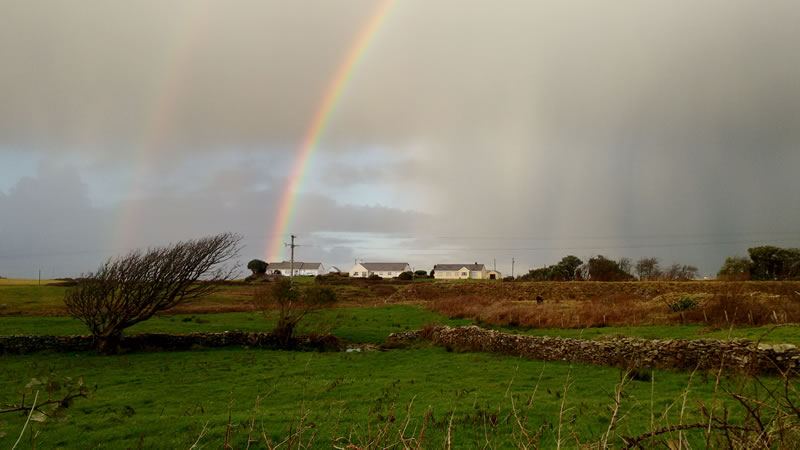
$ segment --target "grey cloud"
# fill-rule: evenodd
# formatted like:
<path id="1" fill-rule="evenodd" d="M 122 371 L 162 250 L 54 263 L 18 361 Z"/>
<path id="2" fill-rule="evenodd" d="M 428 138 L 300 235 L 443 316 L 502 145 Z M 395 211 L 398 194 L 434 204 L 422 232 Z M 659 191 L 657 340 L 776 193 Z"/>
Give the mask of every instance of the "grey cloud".
<path id="1" fill-rule="evenodd" d="M 126 200 L 108 207 L 93 207 L 88 197 L 86 187 L 76 169 L 43 164 L 36 176 L 23 178 L 6 194 L 0 192 L 0 266 L 1 275 L 31 276 L 37 268 L 43 268 L 46 275 L 76 275 L 94 268 L 107 257 L 138 247 L 145 247 L 230 230 L 244 235 L 243 261 L 254 257 L 264 258 L 278 197 L 276 190 L 243 188 L 231 191 L 218 188 L 213 182 L 197 190 L 179 193 L 167 191 L 143 198 Z M 303 249 L 300 257 L 341 264 L 352 260 L 352 251 L 337 240 L 315 235 L 319 231 L 374 231 L 390 233 L 397 230 L 409 230 L 429 219 L 423 214 L 386 207 L 370 207 L 342 204 L 320 194 L 304 194 L 299 197 L 295 231 L 305 240 L 313 239 L 315 246 Z M 238 173 L 222 170 L 219 177 L 239 177 Z"/>
<path id="2" fill-rule="evenodd" d="M 538 236 L 558 240 L 556 244 L 516 242 L 511 247 L 558 247 L 633 254 L 640 252 L 698 264 L 710 273 L 726 254 L 741 253 L 748 243 L 705 245 L 723 241 L 771 242 L 800 227 L 800 179 L 795 173 L 800 164 L 800 65 L 800 5 L 793 1 L 620 1 L 606 4 L 572 1 L 503 1 L 398 1 L 355 70 L 334 111 L 320 145 L 320 154 L 329 155 L 327 170 L 317 174 L 324 196 L 310 193 L 299 199 L 298 223 L 310 224 L 306 230 L 373 231 L 417 235 Z M 375 6 L 375 2 L 99 2 L 82 6 L 27 2 L 6 3 L 0 27 L 0 147 L 34 148 L 45 153 L 67 153 L 100 160 L 135 160 L 149 148 L 166 177 L 193 155 L 238 152 L 274 157 L 264 166 L 211 171 L 219 197 L 206 193 L 167 194 L 156 189 L 140 207 L 172 203 L 168 221 L 222 223 L 270 222 L 270 209 L 225 208 L 218 218 L 204 218 L 201 205 L 271 203 L 326 87 L 350 43 Z M 412 197 L 427 214 L 338 204 L 338 190 L 356 183 L 368 190 L 380 185 Z M 376 146 L 397 154 L 396 160 L 352 165 L 353 155 Z M 535 265 L 551 262 L 562 250 L 537 250 L 520 255 Z M 699 245 L 654 246 L 673 235 L 690 235 Z M 441 248 L 434 239 L 401 251 L 422 253 L 415 248 Z M 180 195 L 198 195 L 186 208 Z M 461 240 L 461 247 L 477 247 L 476 241 Z M 620 237 L 603 243 L 589 238 Z M 166 236 L 153 230 L 152 239 Z"/>

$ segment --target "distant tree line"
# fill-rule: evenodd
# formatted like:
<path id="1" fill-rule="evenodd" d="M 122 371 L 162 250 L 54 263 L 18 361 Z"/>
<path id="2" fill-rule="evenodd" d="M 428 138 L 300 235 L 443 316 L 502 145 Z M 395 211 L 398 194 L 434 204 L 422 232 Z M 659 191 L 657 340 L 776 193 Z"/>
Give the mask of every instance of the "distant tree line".
<path id="1" fill-rule="evenodd" d="M 772 246 L 760 246 L 748 249 L 748 257 L 735 256 L 726 258 L 718 273 L 718 278 L 728 280 L 788 280 L 800 278 L 800 248 L 783 248 Z"/>
<path id="2" fill-rule="evenodd" d="M 561 259 L 557 264 L 531 270 L 517 279 L 525 281 L 578 281 L 582 280 L 603 281 L 623 281 L 644 280 L 651 281 L 656 280 L 679 281 L 696 279 L 698 275 L 698 268 L 691 265 L 684 265 L 675 263 L 662 269 L 658 258 L 653 257 L 643 258 L 634 263 L 631 259 L 625 257 L 615 260 L 600 255 L 590 258 L 586 263 L 572 254 Z"/>

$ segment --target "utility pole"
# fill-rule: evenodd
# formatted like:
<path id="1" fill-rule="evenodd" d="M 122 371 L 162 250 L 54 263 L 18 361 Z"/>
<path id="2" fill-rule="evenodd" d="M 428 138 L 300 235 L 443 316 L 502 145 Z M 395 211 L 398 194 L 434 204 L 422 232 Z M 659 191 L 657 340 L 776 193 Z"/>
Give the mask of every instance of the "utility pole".
<path id="1" fill-rule="evenodd" d="M 493 258 L 493 270 L 496 271 L 496 258 Z"/>
<path id="2" fill-rule="evenodd" d="M 512 256 L 512 271 L 511 275 L 513 279 L 514 276 L 515 260 Z"/>
<path id="3" fill-rule="evenodd" d="M 290 256 L 290 278 L 294 276 L 294 258 L 295 240 L 296 236 L 292 234 L 291 237 L 291 242 L 290 247 L 291 251 Z"/>
<path id="4" fill-rule="evenodd" d="M 41 268 L 39 268 L 38 271 L 38 286 L 41 286 Z"/>

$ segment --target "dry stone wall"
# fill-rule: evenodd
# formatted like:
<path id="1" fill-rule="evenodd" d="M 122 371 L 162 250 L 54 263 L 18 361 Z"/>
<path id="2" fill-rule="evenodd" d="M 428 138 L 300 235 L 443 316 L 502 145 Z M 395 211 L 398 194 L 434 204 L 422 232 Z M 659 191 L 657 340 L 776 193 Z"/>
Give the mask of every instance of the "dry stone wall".
<path id="1" fill-rule="evenodd" d="M 625 337 L 617 337 L 598 340 L 589 340 L 569 338 L 528 336 L 503 333 L 474 326 L 460 327 L 436 326 L 417 331 L 391 334 L 387 344 L 391 346 L 401 346 L 413 341 L 422 339 L 460 351 L 474 351 L 496 353 L 550 361 L 566 361 L 631 368 L 699 369 L 703 370 L 723 368 L 734 371 L 755 374 L 786 372 L 797 370 L 800 363 L 800 351 L 792 344 L 759 345 L 749 340 L 737 339 L 728 341 L 712 340 L 655 340 Z"/>
<path id="2" fill-rule="evenodd" d="M 276 339 L 271 333 L 245 332 L 232 331 L 230 332 L 177 334 L 149 333 L 126 336 L 122 342 L 123 348 L 131 351 L 152 350 L 189 350 L 195 348 L 207 348 L 231 346 L 239 346 L 274 349 L 280 348 Z M 43 351 L 69 352 L 90 350 L 94 348 L 94 339 L 90 336 L 40 336 L 18 335 L 16 336 L 0 336 L 0 354 L 22 354 Z M 328 335 L 299 336 L 295 341 L 294 348 L 301 350 L 342 350 L 342 344 L 336 337 Z"/>

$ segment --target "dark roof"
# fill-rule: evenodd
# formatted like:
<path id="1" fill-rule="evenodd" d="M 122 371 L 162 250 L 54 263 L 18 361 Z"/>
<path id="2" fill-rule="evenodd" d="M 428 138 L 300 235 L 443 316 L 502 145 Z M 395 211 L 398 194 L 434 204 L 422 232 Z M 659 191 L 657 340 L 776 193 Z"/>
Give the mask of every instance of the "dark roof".
<path id="1" fill-rule="evenodd" d="M 314 270 L 319 269 L 322 263 L 316 262 L 304 262 L 294 261 L 294 270 Z M 287 261 L 281 262 L 272 262 L 268 264 L 268 270 L 291 270 L 291 262 Z"/>
<path id="2" fill-rule="evenodd" d="M 485 265 L 476 263 L 474 264 L 438 264 L 434 266 L 434 271 L 457 271 L 463 268 L 466 268 L 471 271 L 477 271 L 484 270 Z"/>
<path id="3" fill-rule="evenodd" d="M 403 272 L 409 265 L 406 263 L 391 263 L 381 262 L 379 263 L 360 263 L 363 267 L 370 271 L 398 271 Z"/>

